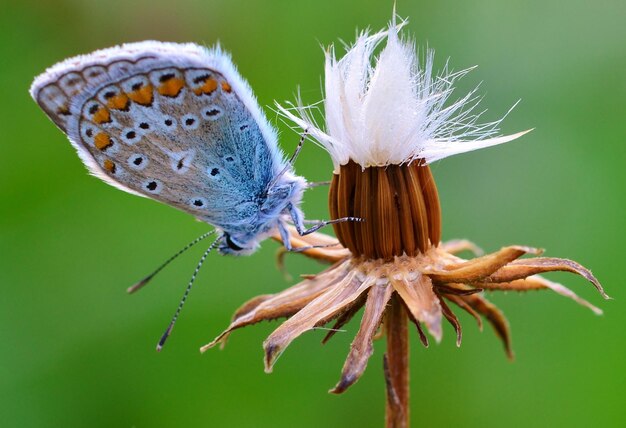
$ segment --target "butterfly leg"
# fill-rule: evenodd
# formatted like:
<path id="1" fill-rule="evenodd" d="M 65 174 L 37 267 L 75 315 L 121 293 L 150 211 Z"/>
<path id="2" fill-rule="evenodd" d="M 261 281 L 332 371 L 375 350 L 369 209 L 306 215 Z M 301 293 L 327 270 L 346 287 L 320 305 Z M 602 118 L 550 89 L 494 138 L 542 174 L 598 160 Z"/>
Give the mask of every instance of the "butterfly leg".
<path id="1" fill-rule="evenodd" d="M 354 217 L 345 217 L 337 219 L 325 221 L 319 221 L 313 226 L 309 228 L 305 228 L 305 223 L 300 210 L 296 208 L 293 204 L 289 204 L 287 208 L 292 218 L 295 227 L 298 232 L 301 236 L 304 236 L 315 232 L 323 227 L 334 224 L 348 221 L 352 221 L 361 222 L 365 220 L 360 218 Z"/>
<path id="2" fill-rule="evenodd" d="M 306 188 L 308 189 L 323 186 L 327 186 L 331 184 L 331 181 L 321 181 L 319 182 L 309 182 L 306 184 Z"/>
<path id="3" fill-rule="evenodd" d="M 311 245 L 299 247 L 296 248 L 292 246 L 290 238 L 290 234 L 284 222 L 280 222 L 278 226 L 279 231 L 283 245 L 287 251 L 292 252 L 304 252 L 308 250 L 314 249 L 323 248 L 333 247 L 339 245 L 338 243 L 322 245 Z"/>

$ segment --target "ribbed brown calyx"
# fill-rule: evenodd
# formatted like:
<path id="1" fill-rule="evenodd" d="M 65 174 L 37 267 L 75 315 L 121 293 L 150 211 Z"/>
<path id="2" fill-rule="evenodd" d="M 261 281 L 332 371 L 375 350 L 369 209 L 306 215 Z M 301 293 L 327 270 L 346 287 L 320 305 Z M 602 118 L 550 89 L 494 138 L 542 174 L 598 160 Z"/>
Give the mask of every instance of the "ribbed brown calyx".
<path id="1" fill-rule="evenodd" d="M 339 174 L 334 174 L 329 195 L 330 214 L 333 219 L 348 217 L 363 218 L 363 222 L 342 222 L 334 225 L 334 230 L 340 242 L 356 256 L 364 256 L 370 259 L 389 259 L 405 254 L 413 256 L 425 251 L 431 246 L 438 246 L 441 235 L 441 215 L 437 189 L 429 167 L 417 161 L 403 165 L 391 165 L 384 167 L 369 167 L 364 169 L 352 160 L 340 167 Z"/>

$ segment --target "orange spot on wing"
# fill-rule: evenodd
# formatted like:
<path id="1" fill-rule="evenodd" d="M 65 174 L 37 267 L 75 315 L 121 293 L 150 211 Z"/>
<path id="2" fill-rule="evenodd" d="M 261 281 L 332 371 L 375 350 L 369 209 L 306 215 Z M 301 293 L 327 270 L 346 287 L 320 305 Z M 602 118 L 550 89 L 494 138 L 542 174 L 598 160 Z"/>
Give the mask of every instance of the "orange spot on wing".
<path id="1" fill-rule="evenodd" d="M 112 174 L 115 173 L 116 167 L 115 163 L 108 159 L 106 159 L 103 165 L 105 170 Z"/>
<path id="2" fill-rule="evenodd" d="M 132 92 L 128 93 L 128 97 L 133 101 L 139 104 L 144 106 L 148 106 L 152 104 L 153 100 L 153 89 L 152 85 L 145 85 L 136 90 Z"/>
<path id="3" fill-rule="evenodd" d="M 221 84 L 223 91 L 229 93 L 233 90 L 232 89 L 230 85 L 227 81 L 222 81 Z"/>
<path id="4" fill-rule="evenodd" d="M 71 114 L 69 108 L 66 106 L 62 106 L 57 109 L 57 114 L 60 115 L 67 116 Z"/>
<path id="5" fill-rule="evenodd" d="M 126 110 L 128 108 L 130 101 L 128 97 L 125 93 L 122 92 L 110 98 L 107 102 L 107 106 L 112 109 L 122 110 Z"/>
<path id="6" fill-rule="evenodd" d="M 176 97 L 180 92 L 185 85 L 184 80 L 177 78 L 170 78 L 164 82 L 158 87 L 158 91 L 160 95 L 171 97 Z"/>
<path id="7" fill-rule="evenodd" d="M 218 84 L 216 80 L 211 78 L 209 78 L 204 82 L 202 86 L 199 87 L 194 90 L 194 93 L 199 96 L 203 94 L 205 94 L 209 95 L 214 92 L 217 88 Z"/>
<path id="8" fill-rule="evenodd" d="M 103 107 L 100 107 L 93 115 L 93 122 L 97 124 L 107 123 L 111 122 L 111 119 L 109 110 Z"/>
<path id="9" fill-rule="evenodd" d="M 107 133 L 101 132 L 94 137 L 94 143 L 96 148 L 102 151 L 107 149 L 108 148 L 113 145 L 113 143 L 110 137 Z"/>

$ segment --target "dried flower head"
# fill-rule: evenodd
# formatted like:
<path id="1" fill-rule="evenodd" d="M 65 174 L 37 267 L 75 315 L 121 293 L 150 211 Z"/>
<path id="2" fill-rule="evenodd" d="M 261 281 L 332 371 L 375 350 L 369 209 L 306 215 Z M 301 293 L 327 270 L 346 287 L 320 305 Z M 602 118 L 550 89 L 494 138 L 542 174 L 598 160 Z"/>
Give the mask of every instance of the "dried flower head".
<path id="1" fill-rule="evenodd" d="M 308 108 L 300 101 L 295 109 L 279 108 L 283 114 L 312 135 L 331 155 L 337 172 L 338 167 L 352 161 L 364 167 L 406 164 L 418 160 L 428 163 L 453 155 L 512 141 L 529 131 L 506 136 L 497 136 L 500 121 L 479 124 L 480 112 L 475 112 L 480 100 L 475 90 L 446 106 L 454 88 L 455 81 L 468 73 L 471 69 L 455 72 L 449 71 L 447 65 L 440 74 L 433 74 L 434 50 L 427 50 L 423 66 L 418 60 L 414 43 L 401 40 L 399 32 L 406 21 L 398 25 L 394 21 L 388 30 L 371 35 L 367 32 L 362 32 L 355 43 L 342 58 L 336 59 L 333 46 L 326 51 L 324 105 L 326 128 L 321 130 Z M 372 66 L 375 49 L 386 39 L 386 44 Z"/>
<path id="2" fill-rule="evenodd" d="M 280 293 L 256 297 L 245 304 L 236 312 L 229 327 L 203 350 L 224 342 L 233 330 L 265 320 L 288 317 L 264 342 L 266 371 L 271 371 L 276 360 L 290 343 L 305 331 L 334 322 L 334 326 L 323 340 L 325 342 L 364 307 L 359 330 L 352 344 L 339 381 L 330 392 L 341 393 L 360 378 L 373 351 L 373 341 L 382 325 L 387 338 L 387 351 L 384 362 L 387 390 L 387 426 L 408 426 L 408 322 L 415 324 L 423 345 L 428 346 L 427 332 L 437 341 L 441 340 L 443 318 L 455 328 L 457 345 L 461 344 L 461 324 L 448 304 L 453 304 L 473 315 L 481 327 L 484 316 L 504 343 L 507 354 L 512 357 L 508 323 L 499 309 L 485 298 L 484 290 L 524 290 L 550 289 L 590 308 L 597 314 L 601 311 L 563 286 L 538 275 L 553 271 L 573 272 L 587 279 L 607 298 L 601 286 L 589 270 L 570 260 L 540 257 L 541 250 L 523 246 L 505 247 L 494 253 L 468 260 L 455 256 L 462 250 L 480 251 L 466 240 L 441 243 L 441 218 L 438 194 L 428 163 L 448 156 L 511 141 L 526 132 L 497 137 L 499 121 L 479 125 L 479 114 L 473 113 L 478 102 L 473 92 L 447 105 L 454 81 L 467 72 L 432 74 L 432 51 L 428 52 L 423 66 L 417 61 L 413 44 L 402 40 L 398 33 L 402 26 L 392 22 L 388 30 L 371 35 L 365 31 L 341 59 L 336 59 L 332 47 L 326 53 L 325 101 L 325 128 L 318 126 L 309 109 L 300 102 L 293 108 L 280 108 L 283 114 L 312 135 L 330 154 L 335 165 L 329 196 L 331 218 L 356 217 L 366 221 L 332 225 L 342 247 L 328 247 L 336 240 L 321 234 L 302 237 L 292 230 L 292 245 L 309 257 L 333 263 L 331 267 Z M 375 48 L 385 40 L 387 44 L 375 58 Z"/>

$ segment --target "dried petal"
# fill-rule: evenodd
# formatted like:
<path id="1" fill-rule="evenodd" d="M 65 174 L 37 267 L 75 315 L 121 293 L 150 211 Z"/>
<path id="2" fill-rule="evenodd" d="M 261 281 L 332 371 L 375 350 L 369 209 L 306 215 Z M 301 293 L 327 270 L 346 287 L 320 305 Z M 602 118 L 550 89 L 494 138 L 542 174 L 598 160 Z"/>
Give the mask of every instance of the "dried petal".
<path id="1" fill-rule="evenodd" d="M 441 307 L 439 303 L 439 299 L 434 292 L 432 283 L 429 277 L 417 273 L 414 279 L 392 279 L 391 283 L 406 305 L 409 311 L 415 319 L 425 324 L 430 334 L 434 337 L 437 342 L 441 341 L 442 333 L 441 322 L 442 316 Z"/>
<path id="2" fill-rule="evenodd" d="M 377 330 L 381 322 L 382 316 L 391 297 L 393 289 L 389 284 L 383 285 L 376 285 L 370 288 L 359 330 L 351 346 L 350 351 L 343 368 L 340 382 L 329 392 L 337 394 L 342 393 L 359 379 L 366 367 L 368 361 L 373 352 L 373 337 Z"/>
<path id="3" fill-rule="evenodd" d="M 529 259 L 517 260 L 501 268 L 489 276 L 485 281 L 496 282 L 509 282 L 517 279 L 521 279 L 536 274 L 555 271 L 563 271 L 577 274 L 583 277 L 593 284 L 600 294 L 606 299 L 610 299 L 599 282 L 588 269 L 574 261 L 566 259 L 554 258 L 531 258 Z"/>
<path id="4" fill-rule="evenodd" d="M 561 295 L 567 297 L 588 308 L 598 315 L 603 314 L 602 310 L 592 304 L 579 296 L 568 288 L 561 284 L 550 281 L 538 275 L 528 276 L 526 279 L 520 279 L 509 282 L 492 283 L 484 282 L 473 284 L 489 290 L 520 291 L 524 291 L 544 289 L 548 288 Z"/>
<path id="5" fill-rule="evenodd" d="M 457 295 L 453 295 L 443 294 L 447 299 L 454 303 L 462 309 L 464 310 L 474 317 L 477 322 L 479 330 L 482 331 L 483 329 L 483 324 L 482 319 L 478 313 L 467 303 Z"/>
<path id="6" fill-rule="evenodd" d="M 429 348 L 429 343 L 428 338 L 424 332 L 420 322 L 416 320 L 407 308 L 407 312 L 409 319 L 413 322 L 416 327 L 420 341 L 425 348 Z M 406 305 L 403 301 L 403 303 L 406 308 Z"/>
<path id="7" fill-rule="evenodd" d="M 475 310 L 487 318 L 500 338 L 503 342 L 507 355 L 511 360 L 514 359 L 514 354 L 512 350 L 509 326 L 508 322 L 501 311 L 494 305 L 481 295 L 475 294 L 474 295 L 464 296 L 457 296 L 463 300 Z"/>
<path id="8" fill-rule="evenodd" d="M 521 246 L 505 247 L 498 251 L 484 256 L 460 263 L 451 264 L 445 266 L 441 269 L 431 267 L 424 270 L 423 273 L 429 275 L 433 280 L 444 283 L 451 283 L 455 282 L 462 283 L 476 281 L 490 275 L 502 267 L 525 254 L 540 254 L 541 250 L 529 247 Z"/>
<path id="9" fill-rule="evenodd" d="M 360 297 L 345 309 L 337 319 L 335 323 L 332 328 L 328 331 L 327 335 L 323 338 L 322 343 L 323 344 L 327 343 L 344 325 L 348 323 L 364 304 L 367 296 L 363 295 Z"/>
<path id="10" fill-rule="evenodd" d="M 281 325 L 264 341 L 265 357 L 265 371 L 269 373 L 277 359 L 288 345 L 297 337 L 316 326 L 323 319 L 328 319 L 340 312 L 347 305 L 355 300 L 372 285 L 375 279 L 368 277 L 363 281 L 357 278 L 356 271 L 350 271 L 340 282 L 329 288 Z"/>
<path id="11" fill-rule="evenodd" d="M 229 333 L 236 329 L 262 321 L 290 316 L 297 312 L 330 287 L 344 279 L 349 273 L 350 262 L 342 262 L 311 279 L 306 280 L 268 298 L 255 298 L 244 305 L 236 314 L 229 327 L 211 342 L 199 348 L 203 352 L 226 339 Z"/>
<path id="12" fill-rule="evenodd" d="M 445 284 L 447 285 L 439 284 L 435 284 L 437 291 L 442 293 L 458 295 L 469 295 L 479 293 L 484 290 L 481 288 L 462 288 L 457 285 L 453 284 Z M 480 284 L 479 282 L 475 284 Z"/>
<path id="13" fill-rule="evenodd" d="M 452 240 L 445 242 L 441 243 L 440 248 L 444 251 L 451 254 L 455 254 L 459 253 L 463 251 L 468 251 L 472 252 L 476 256 L 481 256 L 485 253 L 482 249 L 472 242 L 468 240 L 464 239 L 458 239 L 456 240 Z"/>
<path id="14" fill-rule="evenodd" d="M 454 328 L 456 333 L 457 338 L 456 342 L 456 346 L 459 347 L 461 346 L 462 336 L 462 329 L 459 320 L 446 303 L 442 298 L 439 299 L 443 314 L 450 323 Z"/>
<path id="15" fill-rule="evenodd" d="M 340 245 L 336 238 L 317 232 L 306 235 L 300 235 L 297 231 L 294 226 L 288 226 L 288 230 L 290 235 L 290 243 L 293 249 L 298 250 L 305 247 L 314 247 L 299 252 L 309 257 L 319 261 L 334 263 L 345 258 L 350 256 L 350 251 Z M 283 271 L 284 257 L 288 252 L 284 246 L 279 248 L 277 255 L 277 262 L 279 267 Z M 280 234 L 277 232 L 272 235 L 272 239 L 283 244 Z"/>

